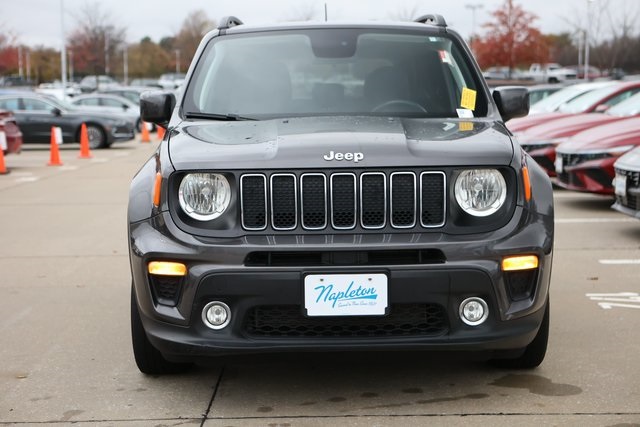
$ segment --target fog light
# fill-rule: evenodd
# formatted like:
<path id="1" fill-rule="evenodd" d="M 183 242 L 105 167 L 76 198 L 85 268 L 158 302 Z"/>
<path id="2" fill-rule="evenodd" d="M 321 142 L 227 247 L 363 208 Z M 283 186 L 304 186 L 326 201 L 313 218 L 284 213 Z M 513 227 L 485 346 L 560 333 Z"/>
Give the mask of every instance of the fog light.
<path id="1" fill-rule="evenodd" d="M 489 312 L 487 303 L 482 298 L 473 297 L 464 300 L 460 305 L 459 314 L 463 322 L 471 326 L 476 326 L 482 324 L 488 317 Z"/>
<path id="2" fill-rule="evenodd" d="M 223 328 L 227 326 L 230 322 L 231 316 L 230 308 L 225 304 L 221 302 L 212 302 L 207 304 L 203 310 L 202 315 L 203 321 L 205 325 L 212 329 L 218 330 Z"/>

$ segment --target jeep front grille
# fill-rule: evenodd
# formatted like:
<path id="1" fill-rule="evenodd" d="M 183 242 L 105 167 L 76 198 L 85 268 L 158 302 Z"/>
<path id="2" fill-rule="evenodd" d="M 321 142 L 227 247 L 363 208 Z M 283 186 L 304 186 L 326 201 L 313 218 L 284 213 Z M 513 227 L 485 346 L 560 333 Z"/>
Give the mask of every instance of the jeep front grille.
<path id="1" fill-rule="evenodd" d="M 383 229 L 388 225 L 397 229 L 410 229 L 420 226 L 427 228 L 443 226 L 445 221 L 445 193 L 446 181 L 445 174 L 440 171 L 425 171 L 418 174 L 412 171 L 400 171 L 389 173 L 378 171 L 367 171 L 359 174 L 348 172 L 323 173 L 317 172 L 296 174 L 275 172 L 270 175 L 253 173 L 242 175 L 240 181 L 240 195 L 242 226 L 249 231 L 261 231 L 270 227 L 276 231 L 290 231 L 300 228 L 306 230 L 322 230 L 329 227 L 335 230 L 352 230 L 358 227 L 368 230 Z"/>

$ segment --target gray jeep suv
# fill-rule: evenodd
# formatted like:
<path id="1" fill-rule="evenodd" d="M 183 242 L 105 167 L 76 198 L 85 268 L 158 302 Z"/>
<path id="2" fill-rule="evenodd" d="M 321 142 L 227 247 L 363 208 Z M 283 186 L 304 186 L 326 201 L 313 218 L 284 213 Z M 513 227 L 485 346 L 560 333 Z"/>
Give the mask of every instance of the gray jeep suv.
<path id="1" fill-rule="evenodd" d="M 490 92 L 467 46 L 439 15 L 428 15 L 413 23 L 310 23 L 251 27 L 232 17 L 203 38 L 180 94 L 157 92 L 142 94 L 141 117 L 168 130 L 158 149 L 132 180 L 128 216 L 130 255 L 133 281 L 131 304 L 133 347 L 138 368 L 149 375 L 176 372 L 201 359 L 218 355 L 257 352 L 375 350 L 465 350 L 487 352 L 490 359 L 501 366 L 532 368 L 543 362 L 549 327 L 549 289 L 554 231 L 552 189 L 546 174 L 523 152 L 503 122 L 529 112 L 527 89 L 507 86 Z"/>

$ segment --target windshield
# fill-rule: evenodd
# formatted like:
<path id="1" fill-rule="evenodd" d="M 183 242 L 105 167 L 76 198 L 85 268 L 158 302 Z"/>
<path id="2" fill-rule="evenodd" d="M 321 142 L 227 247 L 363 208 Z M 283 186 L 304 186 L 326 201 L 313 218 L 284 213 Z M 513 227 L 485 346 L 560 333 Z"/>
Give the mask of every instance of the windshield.
<path id="1" fill-rule="evenodd" d="M 603 87 L 612 85 L 615 83 L 607 82 L 597 83 L 579 84 L 567 87 L 552 94 L 533 105 L 530 110 L 530 114 L 534 113 L 544 113 L 557 111 L 562 105 L 571 101 L 580 96 Z"/>
<path id="2" fill-rule="evenodd" d="M 207 46 L 186 91 L 183 107 L 187 116 L 210 115 L 245 117 L 254 119 L 295 116 L 326 115 L 394 115 L 410 117 L 461 117 L 486 116 L 488 105 L 476 76 L 454 42 L 447 37 L 366 29 L 330 29 L 272 31 L 214 38 Z"/>
<path id="3" fill-rule="evenodd" d="M 640 115 L 640 93 L 636 93 L 636 94 L 624 101 L 623 101 L 607 110 L 606 113 L 607 114 L 615 116 L 624 117 Z"/>
<path id="4" fill-rule="evenodd" d="M 616 85 L 613 86 L 605 87 L 588 92 L 577 97 L 564 105 L 560 106 L 559 111 L 569 113 L 581 113 L 590 109 L 595 105 L 601 103 L 603 99 L 607 99 L 620 90 Z M 634 91 L 631 90 L 623 92 L 623 96 L 616 96 L 606 102 L 607 105 L 614 105 L 632 95 Z"/>

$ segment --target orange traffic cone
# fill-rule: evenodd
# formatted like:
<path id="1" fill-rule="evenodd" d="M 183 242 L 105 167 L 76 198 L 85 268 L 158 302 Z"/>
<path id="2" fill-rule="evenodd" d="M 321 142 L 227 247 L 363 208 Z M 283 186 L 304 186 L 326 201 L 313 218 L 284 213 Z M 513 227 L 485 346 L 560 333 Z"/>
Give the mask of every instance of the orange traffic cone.
<path id="1" fill-rule="evenodd" d="M 141 142 L 146 143 L 147 143 L 151 142 L 149 133 L 146 122 L 142 121 L 141 124 Z"/>
<path id="2" fill-rule="evenodd" d="M 157 137 L 158 141 L 162 141 L 162 138 L 163 140 L 165 134 L 165 130 L 163 127 L 159 126 L 156 127 L 157 133 Z"/>
<path id="3" fill-rule="evenodd" d="M 48 163 L 49 166 L 61 166 L 62 164 L 60 157 L 58 143 L 56 136 L 56 128 L 52 126 L 51 128 L 50 151 L 50 160 Z"/>
<path id="4" fill-rule="evenodd" d="M 9 172 L 6 167 L 5 163 L 4 154 L 2 147 L 0 147 L 0 175 L 9 173 Z"/>
<path id="5" fill-rule="evenodd" d="M 92 156 L 89 145 L 89 141 L 86 124 L 84 122 L 81 127 L 80 140 L 80 153 L 78 158 L 83 159 L 88 159 L 92 158 Z"/>

